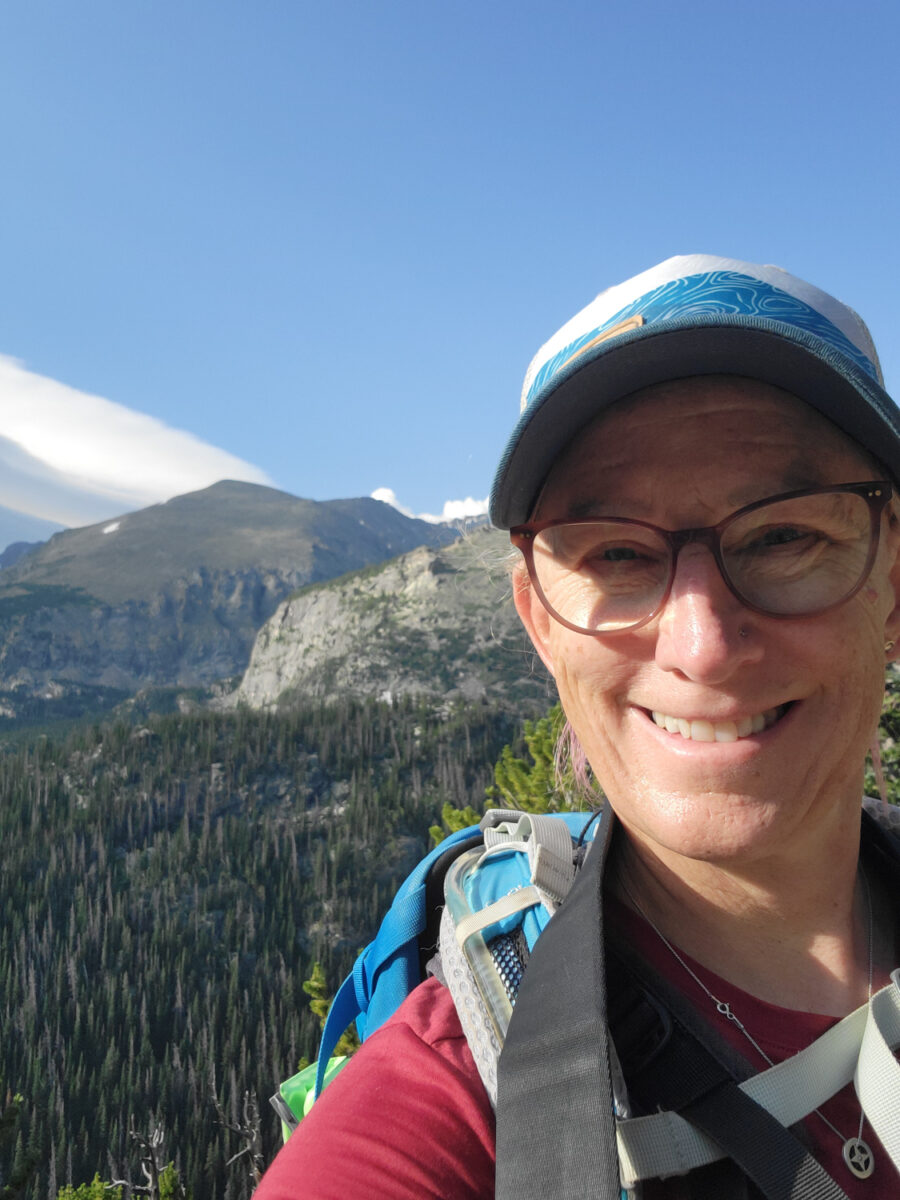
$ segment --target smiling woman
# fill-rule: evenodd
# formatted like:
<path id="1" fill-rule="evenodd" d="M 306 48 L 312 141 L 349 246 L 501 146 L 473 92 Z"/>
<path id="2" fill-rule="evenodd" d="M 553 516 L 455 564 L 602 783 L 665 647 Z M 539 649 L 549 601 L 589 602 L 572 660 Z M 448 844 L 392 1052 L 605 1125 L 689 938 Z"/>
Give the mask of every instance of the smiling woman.
<path id="1" fill-rule="evenodd" d="M 513 575 L 516 606 L 533 645 L 555 680 L 574 741 L 605 798 L 605 818 L 567 899 L 534 948 L 522 981 L 500 1062 L 496 1115 L 487 1103 L 451 1000 L 436 980 L 422 985 L 318 1102 L 271 1171 L 260 1196 L 555 1197 L 840 1199 L 900 1195 L 899 1086 L 894 1058 L 873 1088 L 862 1033 L 900 1009 L 895 899 L 900 881 L 900 855 L 887 812 L 862 797 L 863 769 L 882 705 L 885 666 L 900 639 L 900 533 L 893 487 L 900 471 L 900 415 L 882 387 L 874 346 L 856 313 L 779 269 L 698 256 L 671 260 L 599 296 L 541 349 L 526 379 L 522 415 L 497 472 L 490 515 L 523 553 Z M 360 1138 L 360 1122 L 389 1097 L 396 1119 Z M 646 1127 L 656 1142 L 652 1169 L 631 1151 Z"/>
<path id="2" fill-rule="evenodd" d="M 550 470 L 535 511 L 537 527 L 598 503 L 630 537 L 601 542 L 603 565 L 560 552 L 536 554 L 556 604 L 520 570 L 516 595 L 521 618 L 558 686 L 564 709 L 628 837 L 685 882 L 709 874 L 711 864 L 743 854 L 756 860 L 767 836 L 791 879 L 789 832 L 799 838 L 798 852 L 824 852 L 826 835 L 836 835 L 840 853 L 849 834 L 848 813 L 858 824 L 861 768 L 880 710 L 886 638 L 897 635 L 897 612 L 891 577 L 899 540 L 883 514 L 892 490 L 879 469 L 828 422 L 779 389 L 749 379 L 712 376 L 691 378 L 642 390 L 581 433 Z M 678 534 L 649 534 L 620 520 L 639 516 Z M 559 618 L 577 611 L 590 614 L 590 628 L 579 628 Z M 823 980 L 817 979 L 807 1000 L 821 1004 Z M 799 495 L 788 490 L 800 479 L 816 488 Z M 718 524 L 711 548 L 697 533 Z M 680 926 L 690 898 L 677 897 Z M 732 514 L 733 496 L 752 503 Z M 611 521 L 594 526 L 608 540 Z M 823 889 L 833 887 L 833 875 L 822 873 Z M 873 482 L 843 490 L 868 476 Z"/>

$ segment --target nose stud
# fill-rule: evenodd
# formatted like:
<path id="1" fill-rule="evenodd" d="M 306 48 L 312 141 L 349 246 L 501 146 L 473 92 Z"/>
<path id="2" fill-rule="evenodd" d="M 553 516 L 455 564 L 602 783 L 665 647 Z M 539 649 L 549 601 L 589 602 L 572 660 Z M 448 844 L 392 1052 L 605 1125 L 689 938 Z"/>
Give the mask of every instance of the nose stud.
<path id="1" fill-rule="evenodd" d="M 749 637 L 749 630 L 741 626 L 738 631 L 738 636 L 743 639 Z M 893 645 L 893 643 L 890 644 Z"/>

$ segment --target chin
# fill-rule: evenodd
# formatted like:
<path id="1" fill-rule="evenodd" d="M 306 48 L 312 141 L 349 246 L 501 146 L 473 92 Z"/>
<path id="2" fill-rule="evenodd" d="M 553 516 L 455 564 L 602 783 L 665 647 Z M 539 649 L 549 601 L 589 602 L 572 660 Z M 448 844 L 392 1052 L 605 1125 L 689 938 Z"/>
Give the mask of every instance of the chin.
<path id="1" fill-rule="evenodd" d="M 799 815 L 789 814 L 766 798 L 743 794 L 668 794 L 648 803 L 642 803 L 640 807 L 626 806 L 627 811 L 611 803 L 619 818 L 628 831 L 650 849 L 699 861 L 718 862 L 734 862 L 746 857 L 756 857 L 783 844 Z"/>

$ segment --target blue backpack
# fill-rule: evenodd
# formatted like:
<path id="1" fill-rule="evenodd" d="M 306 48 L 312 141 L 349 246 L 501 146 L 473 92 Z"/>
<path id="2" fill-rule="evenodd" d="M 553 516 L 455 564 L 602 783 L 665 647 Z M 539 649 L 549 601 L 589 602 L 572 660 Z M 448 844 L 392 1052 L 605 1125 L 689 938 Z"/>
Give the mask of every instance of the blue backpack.
<path id="1" fill-rule="evenodd" d="M 479 825 L 453 833 L 421 860 L 399 888 L 375 938 L 365 948 L 337 992 L 326 1019 L 317 1061 L 280 1085 L 271 1102 L 281 1120 L 285 1140 L 347 1059 L 332 1056 L 339 1038 L 354 1020 L 361 1041 L 381 1027 L 428 973 L 436 974 L 451 990 L 477 1065 L 493 1102 L 496 1098 L 496 1066 L 520 980 L 534 944 L 568 891 L 581 858 L 596 832 L 598 813 L 570 812 L 538 815 L 509 810 L 489 809 Z M 466 1006 L 459 1003 L 460 991 L 468 997 Z"/>

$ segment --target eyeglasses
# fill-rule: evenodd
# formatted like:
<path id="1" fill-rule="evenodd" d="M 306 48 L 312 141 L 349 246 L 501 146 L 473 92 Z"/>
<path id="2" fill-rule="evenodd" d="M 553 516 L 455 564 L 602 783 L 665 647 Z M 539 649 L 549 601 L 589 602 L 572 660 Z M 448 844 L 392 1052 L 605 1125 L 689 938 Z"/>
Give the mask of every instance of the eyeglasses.
<path id="1" fill-rule="evenodd" d="M 530 522 L 510 530 L 511 541 L 522 551 L 532 583 L 544 607 L 559 622 L 574 631 L 599 636 L 634 630 L 650 622 L 664 607 L 673 582 L 678 554 L 685 545 L 695 543 L 708 547 L 729 590 L 746 608 L 773 617 L 800 617 L 821 614 L 849 600 L 861 588 L 872 567 L 878 547 L 881 515 L 892 496 L 892 484 L 880 480 L 788 492 L 742 507 L 714 526 L 670 531 L 638 520 L 611 518 Z"/>

